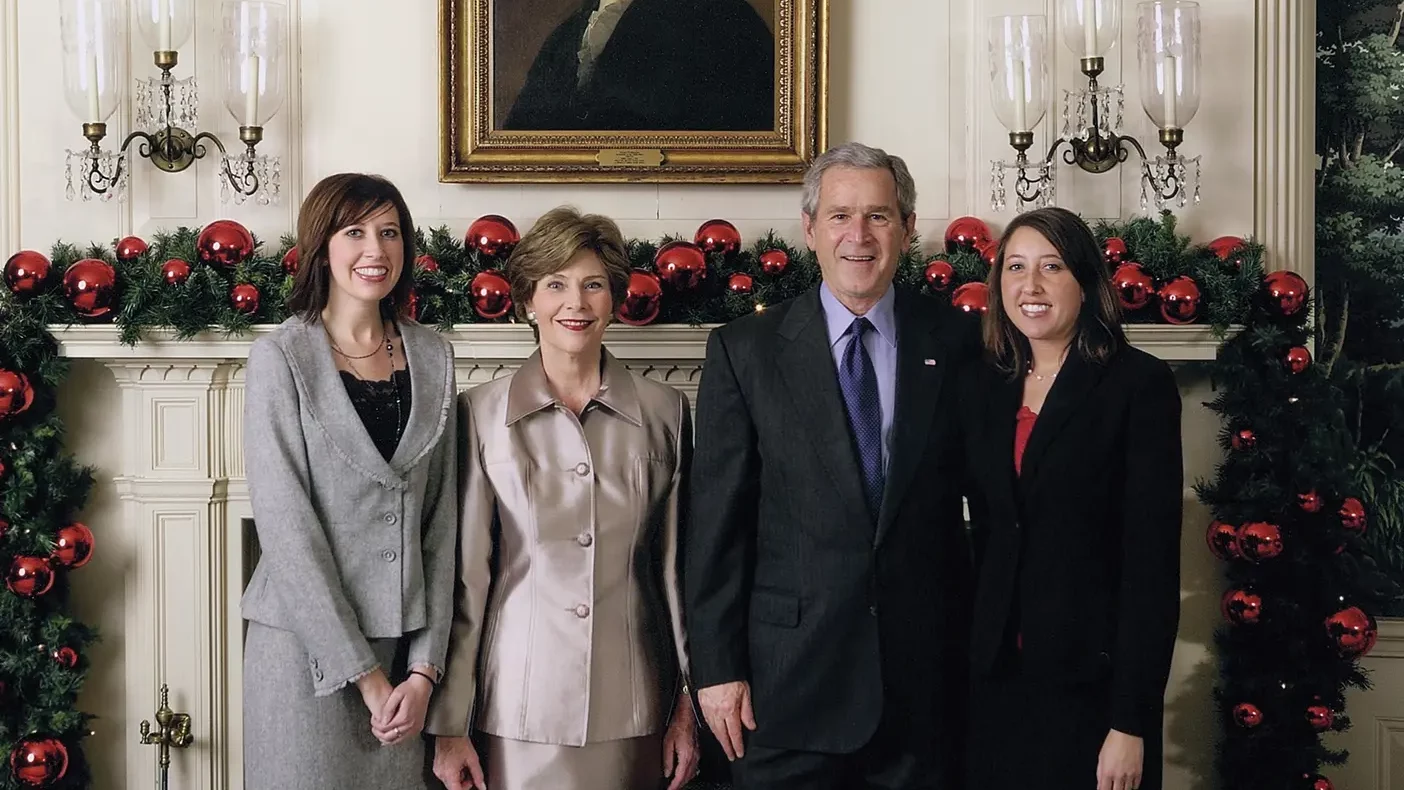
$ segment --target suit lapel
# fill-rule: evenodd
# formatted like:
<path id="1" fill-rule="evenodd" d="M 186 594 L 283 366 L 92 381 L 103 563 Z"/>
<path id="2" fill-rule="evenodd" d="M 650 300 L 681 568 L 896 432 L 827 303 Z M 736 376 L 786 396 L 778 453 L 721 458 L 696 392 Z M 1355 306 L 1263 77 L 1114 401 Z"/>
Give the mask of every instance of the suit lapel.
<path id="1" fill-rule="evenodd" d="M 433 334 L 433 330 L 413 322 L 406 321 L 399 324 L 407 367 L 410 374 L 411 405 L 406 427 L 391 460 L 391 466 L 402 475 L 435 446 L 444 428 L 453 398 L 445 396 L 453 361 L 451 355 L 445 354 L 443 344 Z"/>
<path id="2" fill-rule="evenodd" d="M 947 362 L 944 345 L 937 333 L 938 324 L 934 313 L 899 289 L 895 306 L 898 326 L 895 412 L 892 423 L 892 433 L 887 473 L 875 542 L 880 542 L 891 525 L 925 451 L 929 432 L 936 411 Z"/>
<path id="3" fill-rule="evenodd" d="M 1086 397 L 1100 379 L 1100 368 L 1084 360 L 1074 349 L 1068 356 L 1037 417 L 1022 459 L 1022 471 L 1019 478 L 1021 490 L 1027 491 L 1030 484 L 1036 478 L 1040 464 L 1052 441 L 1084 402 Z M 1010 412 L 1008 421 L 1012 426 L 1015 412 Z M 1019 407 L 1016 401 L 1015 410 Z"/>
<path id="4" fill-rule="evenodd" d="M 796 299 L 781 324 L 779 332 L 787 342 L 778 356 L 777 364 L 802 428 L 802 434 L 809 439 L 821 463 L 829 474 L 842 500 L 848 504 L 854 521 L 869 527 L 872 523 L 863 495 L 860 470 L 856 459 L 845 407 L 839 390 L 836 370 L 817 288 Z"/>

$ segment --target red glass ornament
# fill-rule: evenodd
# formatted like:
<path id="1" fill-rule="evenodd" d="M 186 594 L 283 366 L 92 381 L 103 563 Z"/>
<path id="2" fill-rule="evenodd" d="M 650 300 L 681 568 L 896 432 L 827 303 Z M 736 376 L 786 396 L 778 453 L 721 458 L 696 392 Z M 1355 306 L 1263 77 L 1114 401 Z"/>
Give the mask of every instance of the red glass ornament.
<path id="1" fill-rule="evenodd" d="M 115 249 L 115 256 L 119 262 L 129 263 L 135 260 L 148 251 L 149 245 L 139 237 L 133 236 L 128 236 L 117 242 Z"/>
<path id="2" fill-rule="evenodd" d="M 190 264 L 183 260 L 177 259 L 170 259 L 162 265 L 162 275 L 164 280 L 168 285 L 175 286 L 183 285 L 188 279 L 192 270 Z"/>
<path id="3" fill-rule="evenodd" d="M 753 278 L 747 274 L 738 272 L 733 274 L 729 277 L 728 284 L 728 289 L 734 293 L 748 295 L 753 292 Z"/>
<path id="4" fill-rule="evenodd" d="M 415 266 L 417 270 L 428 272 L 436 272 L 440 270 L 439 263 L 431 256 L 427 254 L 420 254 L 415 261 Z"/>
<path id="5" fill-rule="evenodd" d="M 77 667 L 79 660 L 78 652 L 69 646 L 63 646 L 51 652 L 51 658 L 62 667 L 68 669 L 73 669 Z"/>
<path id="6" fill-rule="evenodd" d="M 1148 304 L 1154 291 L 1154 279 L 1144 271 L 1139 263 L 1127 262 L 1119 265 L 1112 277 L 1113 286 L 1124 310 L 1139 310 Z"/>
<path id="7" fill-rule="evenodd" d="M 780 249 L 771 249 L 762 253 L 759 257 L 760 264 L 763 272 L 773 276 L 783 274 L 789 264 L 789 257 L 787 251 Z"/>
<path id="8" fill-rule="evenodd" d="M 703 251 L 710 254 L 717 253 L 729 256 L 738 252 L 741 246 L 741 237 L 736 227 L 728 221 L 721 219 L 712 219 L 702 224 L 695 234 L 694 241 Z"/>
<path id="9" fill-rule="evenodd" d="M 4 282 L 11 292 L 20 297 L 30 297 L 40 292 L 47 282 L 52 272 L 52 265 L 47 257 L 37 251 L 25 250 L 14 254 L 7 260 L 3 272 Z"/>
<path id="10" fill-rule="evenodd" d="M 661 283 L 657 275 L 650 272 L 635 270 L 631 272 L 625 297 L 617 312 L 617 316 L 621 322 L 634 326 L 641 326 L 649 324 L 657 318 L 661 310 L 662 294 Z"/>
<path id="11" fill-rule="evenodd" d="M 1254 624 L 1260 620 L 1262 612 L 1262 600 L 1259 595 L 1243 590 L 1231 589 L 1226 591 L 1221 600 L 1221 612 L 1225 620 L 1236 625 Z"/>
<path id="12" fill-rule="evenodd" d="M 1260 709 L 1255 705 L 1251 703 L 1244 702 L 1234 706 L 1233 711 L 1233 717 L 1235 722 L 1240 726 L 1244 728 L 1249 729 L 1259 726 L 1263 720 L 1263 715 Z"/>
<path id="13" fill-rule="evenodd" d="M 952 305 L 965 313 L 985 314 L 988 310 L 989 296 L 987 285 L 982 282 L 971 282 L 959 286 L 952 295 Z"/>
<path id="14" fill-rule="evenodd" d="M 1343 529 L 1362 536 L 1366 530 L 1367 522 L 1366 510 L 1360 499 L 1353 497 L 1347 497 L 1343 502 L 1339 512 Z"/>
<path id="15" fill-rule="evenodd" d="M 1103 252 L 1105 262 L 1110 266 L 1120 266 L 1129 254 L 1129 251 L 1126 243 L 1121 237 L 1109 237 L 1103 243 Z"/>
<path id="16" fill-rule="evenodd" d="M 197 254 L 200 261 L 208 265 L 215 265 L 231 269 L 248 259 L 254 252 L 254 239 L 250 231 L 241 224 L 231 220 L 219 220 L 205 225 L 197 239 Z"/>
<path id="17" fill-rule="evenodd" d="M 14 557 L 8 572 L 6 582 L 7 588 L 14 594 L 30 598 L 45 594 L 52 588 L 55 576 L 48 559 L 44 557 L 19 555 Z"/>
<path id="18" fill-rule="evenodd" d="M 1279 317 L 1291 317 L 1301 312 L 1306 307 L 1307 287 L 1306 281 L 1299 275 L 1294 272 L 1279 270 L 1265 276 L 1263 284 L 1263 293 L 1270 311 Z"/>
<path id="19" fill-rule="evenodd" d="M 1240 451 L 1248 451 L 1255 448 L 1257 439 L 1255 433 L 1250 429 L 1242 429 L 1232 434 L 1230 438 L 1230 444 L 1232 449 Z"/>
<path id="20" fill-rule="evenodd" d="M 28 379 L 24 374 L 0 368 L 0 418 L 20 414 L 27 410 L 34 400 L 34 390 Z"/>
<path id="21" fill-rule="evenodd" d="M 475 312 L 481 317 L 488 320 L 495 320 L 507 315 L 512 308 L 512 303 L 510 285 L 504 276 L 495 270 L 485 270 L 476 275 L 470 283 L 471 294 Z"/>
<path id="22" fill-rule="evenodd" d="M 1305 371 L 1310 365 L 1312 360 L 1310 352 L 1306 347 L 1300 346 L 1294 346 L 1289 349 L 1285 357 L 1285 363 L 1292 374 L 1299 374 Z"/>
<path id="23" fill-rule="evenodd" d="M 934 259 L 927 264 L 924 274 L 925 279 L 928 285 L 933 291 L 942 292 L 948 290 L 954 279 L 955 273 L 953 266 L 947 261 L 942 259 Z"/>
<path id="24" fill-rule="evenodd" d="M 675 289 L 685 291 L 698 287 L 707 278 L 707 269 L 705 255 L 700 247 L 690 242 L 682 241 L 672 241 L 659 248 L 655 256 L 654 265 L 661 279 Z"/>
<path id="25" fill-rule="evenodd" d="M 1208 243 L 1207 247 L 1212 252 L 1222 261 L 1227 261 L 1238 251 L 1245 245 L 1245 240 L 1240 237 L 1231 236 L 1221 236 Z"/>
<path id="26" fill-rule="evenodd" d="M 411 319 L 418 321 L 420 316 L 421 302 L 420 297 L 416 290 L 411 289 L 408 298 L 408 314 Z"/>
<path id="27" fill-rule="evenodd" d="M 999 245 L 996 240 L 987 240 L 976 245 L 976 251 L 987 264 L 992 267 L 998 263 Z"/>
<path id="28" fill-rule="evenodd" d="M 286 276 L 295 276 L 300 266 L 300 254 L 297 246 L 291 246 L 282 259 L 281 266 Z"/>
<path id="29" fill-rule="evenodd" d="M 1331 615 L 1325 622 L 1327 633 L 1343 656 L 1359 657 L 1368 653 L 1375 646 L 1378 636 L 1375 618 L 1354 605 Z"/>
<path id="30" fill-rule="evenodd" d="M 521 238 L 514 224 L 509 220 L 499 215 L 489 214 L 478 218 L 470 226 L 465 237 L 466 246 L 484 256 L 491 257 L 504 257 L 510 254 Z"/>
<path id="31" fill-rule="evenodd" d="M 116 291 L 116 272 L 112 265 L 98 259 L 84 259 L 76 262 L 65 272 L 62 283 L 66 298 L 80 316 L 87 318 L 99 318 L 110 312 L 115 303 Z"/>
<path id="32" fill-rule="evenodd" d="M 1161 315 L 1168 322 L 1174 324 L 1189 324 L 1197 318 L 1202 298 L 1200 288 L 1194 280 L 1187 276 L 1179 276 L 1164 284 L 1158 293 Z"/>
<path id="33" fill-rule="evenodd" d="M 1333 784 L 1329 779 L 1321 775 L 1306 774 L 1304 777 L 1310 790 L 1334 790 Z"/>
<path id="34" fill-rule="evenodd" d="M 1238 528 L 1231 524 L 1215 520 L 1210 523 L 1207 531 L 1206 540 L 1210 550 L 1219 559 L 1224 560 L 1241 558 L 1238 547 Z"/>
<path id="35" fill-rule="evenodd" d="M 1328 706 L 1319 701 L 1307 707 L 1305 715 L 1310 727 L 1319 732 L 1330 730 L 1334 723 L 1334 714 Z"/>
<path id="36" fill-rule="evenodd" d="M 1316 513 L 1320 511 L 1323 505 L 1322 499 L 1316 491 L 1312 490 L 1298 495 L 1298 502 L 1299 506 L 1304 512 L 1311 513 Z"/>
<path id="37" fill-rule="evenodd" d="M 1274 524 L 1263 522 L 1246 523 L 1239 529 L 1238 548 L 1242 557 L 1252 562 L 1256 562 L 1277 557 L 1282 553 L 1284 547 L 1280 528 Z"/>
<path id="38" fill-rule="evenodd" d="M 75 522 L 57 530 L 55 537 L 55 545 L 50 557 L 53 567 L 73 569 L 81 568 L 91 560 L 94 544 L 94 535 L 87 526 L 79 522 Z"/>
<path id="39" fill-rule="evenodd" d="M 233 286 L 230 291 L 230 303 L 236 311 L 246 315 L 253 315 L 257 313 L 260 305 L 260 293 L 257 287 L 250 283 L 240 283 Z"/>
<path id="40" fill-rule="evenodd" d="M 10 768 L 12 776 L 22 784 L 32 787 L 47 787 L 60 780 L 65 776 L 68 769 L 69 757 L 66 747 L 57 738 L 35 735 L 23 739 L 16 744 L 10 755 Z"/>
<path id="41" fill-rule="evenodd" d="M 966 216 L 955 219 L 949 224 L 945 234 L 946 249 L 948 253 L 953 253 L 962 248 L 976 251 L 980 243 L 987 242 L 993 239 L 989 226 L 981 219 L 971 216 Z"/>
<path id="42" fill-rule="evenodd" d="M 0 540 L 3 540 L 9 528 L 9 522 L 2 517 L 0 517 Z"/>

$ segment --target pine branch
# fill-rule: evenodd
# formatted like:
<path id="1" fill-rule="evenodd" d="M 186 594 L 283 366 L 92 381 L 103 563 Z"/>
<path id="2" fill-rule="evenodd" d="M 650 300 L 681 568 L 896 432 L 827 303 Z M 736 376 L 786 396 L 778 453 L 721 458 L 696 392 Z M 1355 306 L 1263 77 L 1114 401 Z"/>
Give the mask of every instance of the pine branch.
<path id="1" fill-rule="evenodd" d="M 1404 371 L 1404 363 L 1383 363 L 1372 365 L 1365 367 L 1366 374 L 1376 373 L 1395 372 Z"/>

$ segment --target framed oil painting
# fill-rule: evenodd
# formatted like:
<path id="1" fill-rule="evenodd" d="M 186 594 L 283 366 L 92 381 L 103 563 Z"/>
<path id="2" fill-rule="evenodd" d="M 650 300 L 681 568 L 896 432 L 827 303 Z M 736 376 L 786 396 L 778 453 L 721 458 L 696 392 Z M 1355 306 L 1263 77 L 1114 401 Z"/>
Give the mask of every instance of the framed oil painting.
<path id="1" fill-rule="evenodd" d="M 828 0 L 440 0 L 441 182 L 691 182 L 770 183 L 799 181 L 808 162 L 826 146 Z"/>

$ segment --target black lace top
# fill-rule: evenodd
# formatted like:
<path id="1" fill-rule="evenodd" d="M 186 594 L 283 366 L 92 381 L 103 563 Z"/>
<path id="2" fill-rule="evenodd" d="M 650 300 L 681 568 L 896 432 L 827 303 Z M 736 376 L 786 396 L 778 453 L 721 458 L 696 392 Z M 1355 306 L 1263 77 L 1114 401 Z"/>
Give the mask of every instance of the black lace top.
<path id="1" fill-rule="evenodd" d="M 410 377 L 407 369 L 396 370 L 390 380 L 363 380 L 346 371 L 340 371 L 343 383 L 350 399 L 376 447 L 387 461 L 392 458 L 407 422 L 411 406 Z"/>

